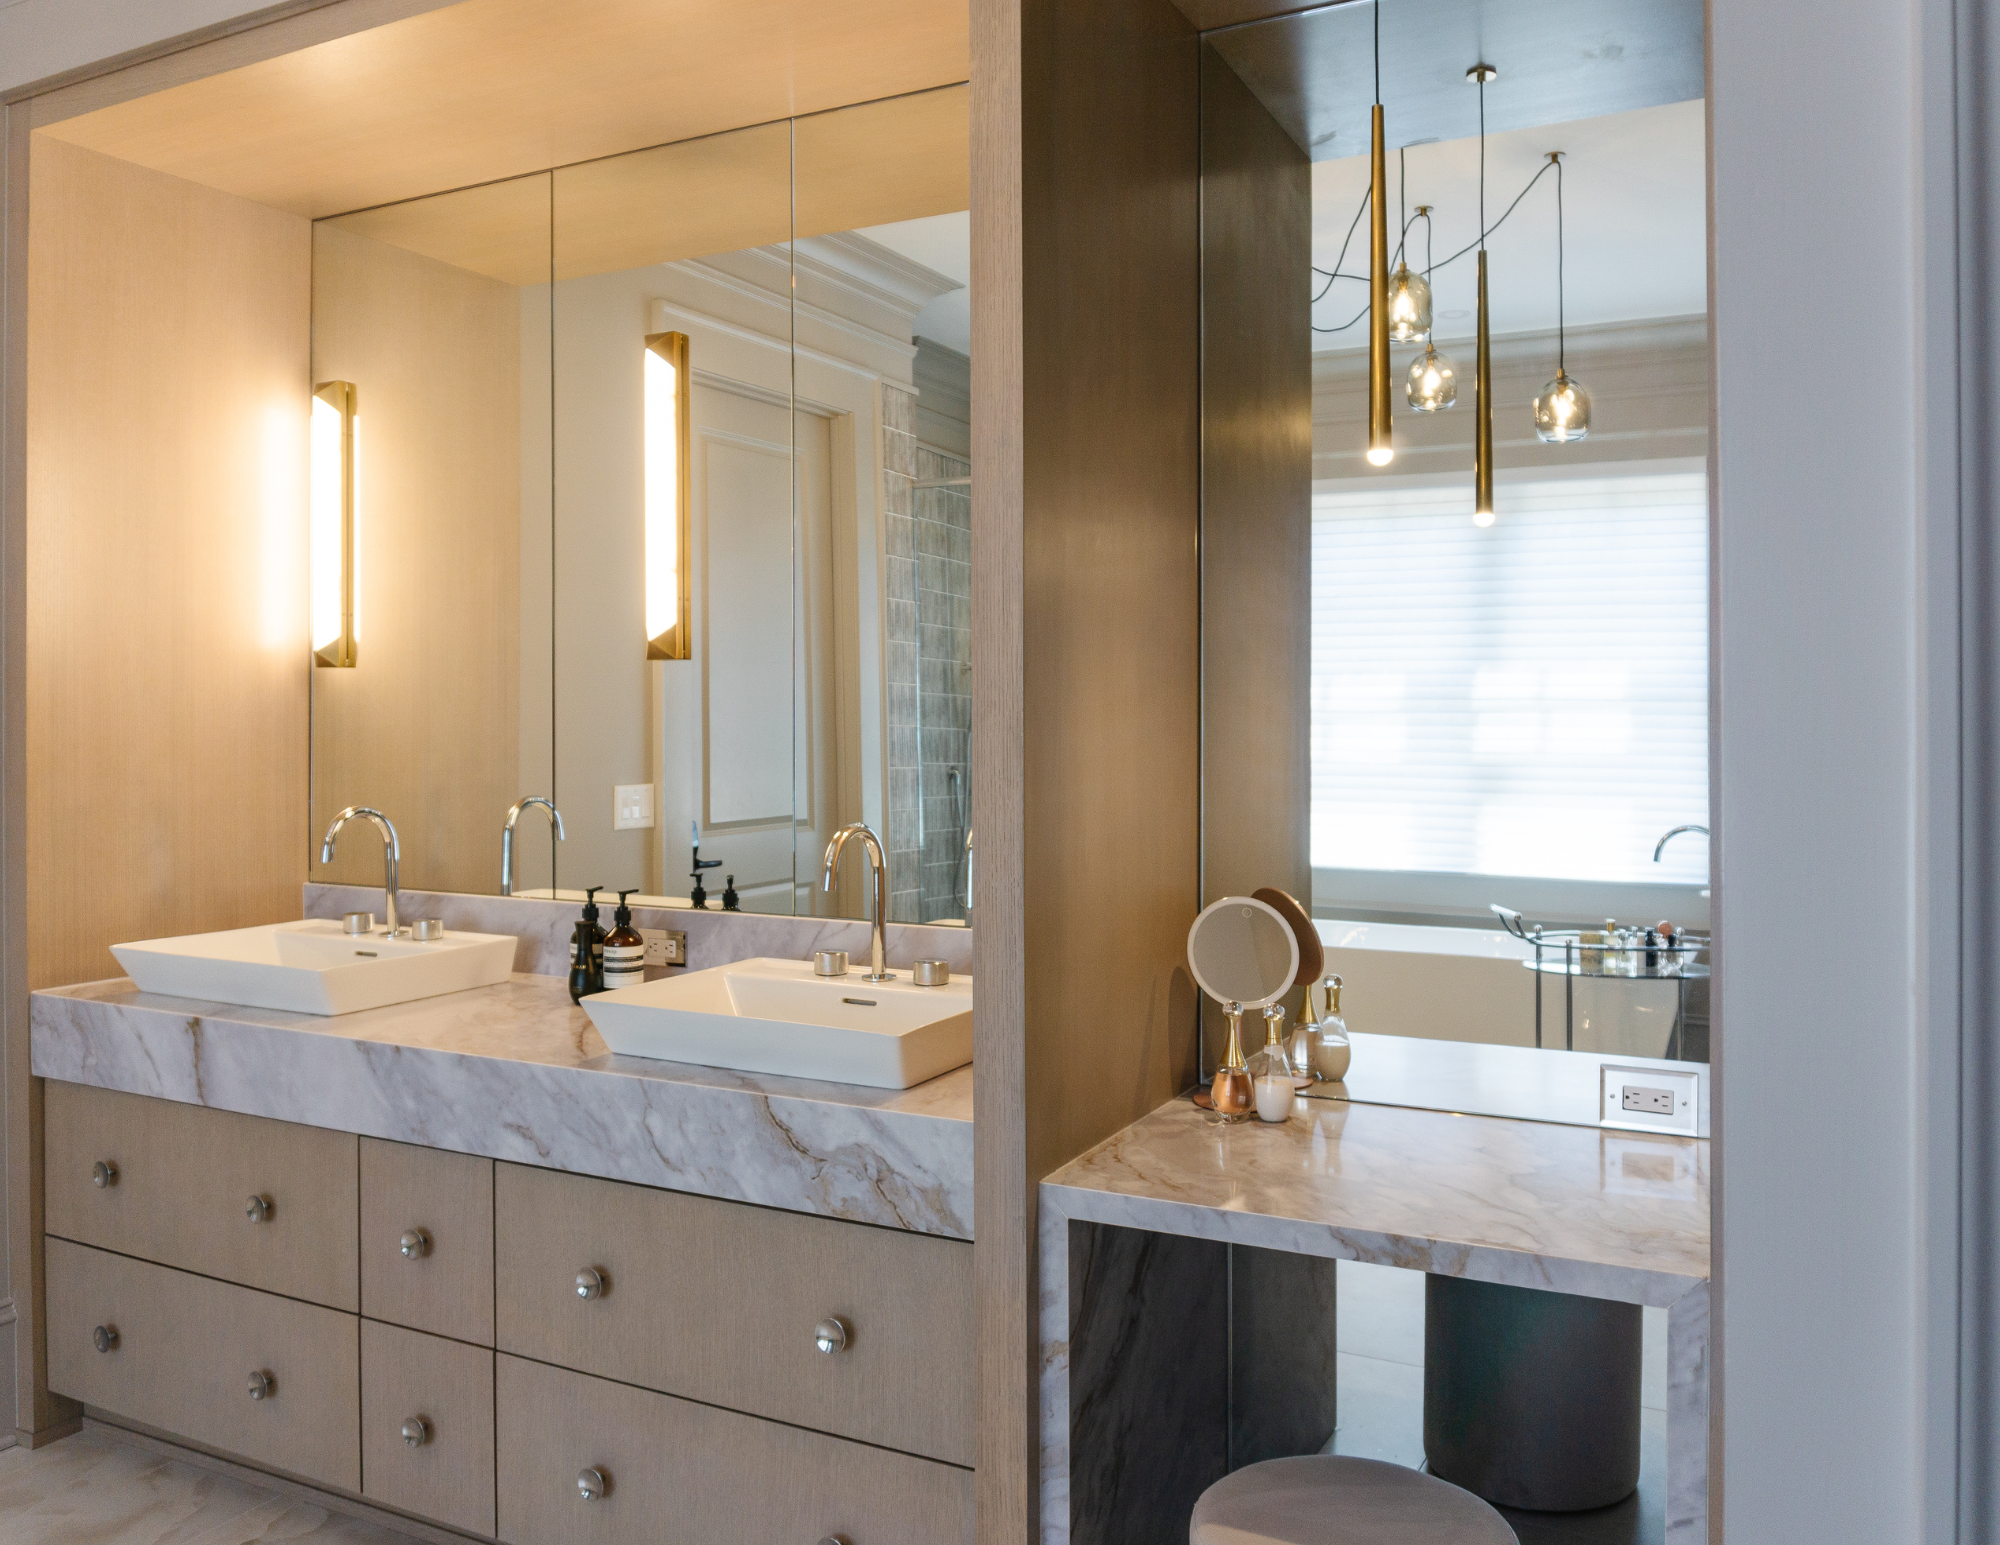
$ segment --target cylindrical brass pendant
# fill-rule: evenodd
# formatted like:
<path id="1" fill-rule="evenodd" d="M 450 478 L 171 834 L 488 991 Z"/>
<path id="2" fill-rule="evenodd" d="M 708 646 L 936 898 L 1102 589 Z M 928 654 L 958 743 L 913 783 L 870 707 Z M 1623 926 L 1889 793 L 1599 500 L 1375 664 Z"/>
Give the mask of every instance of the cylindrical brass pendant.
<path id="1" fill-rule="evenodd" d="M 1372 465 L 1387 465 L 1393 456 L 1391 409 L 1388 296 L 1389 248 L 1386 212 L 1386 158 L 1384 112 L 1379 102 L 1372 108 L 1371 233 L 1369 360 L 1369 396 L 1370 424 L 1368 458 Z"/>
<path id="2" fill-rule="evenodd" d="M 1475 384 L 1475 523 L 1489 526 L 1494 519 L 1493 478 L 1492 410 L 1487 265 L 1487 252 L 1482 247 L 1477 254 L 1477 330 Z"/>

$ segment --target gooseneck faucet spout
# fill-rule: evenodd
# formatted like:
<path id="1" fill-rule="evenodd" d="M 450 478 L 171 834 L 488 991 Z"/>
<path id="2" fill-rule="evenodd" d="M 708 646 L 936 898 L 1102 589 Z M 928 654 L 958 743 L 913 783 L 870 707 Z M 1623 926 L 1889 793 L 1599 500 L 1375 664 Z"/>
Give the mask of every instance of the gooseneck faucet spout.
<path id="1" fill-rule="evenodd" d="M 1658 841 L 1652 859 L 1656 863 L 1661 861 L 1663 852 L 1667 844 L 1676 836 L 1688 833 L 1698 833 L 1705 836 L 1709 836 L 1709 830 L 1705 825 L 1695 824 L 1683 824 L 1668 830 Z"/>
<path id="2" fill-rule="evenodd" d="M 324 837 L 321 852 L 321 863 L 331 863 L 334 856 L 336 839 L 343 826 L 352 819 L 365 819 L 375 825 L 384 840 L 385 868 L 385 908 L 388 937 L 395 938 L 400 930 L 398 870 L 400 852 L 398 836 L 392 823 L 383 813 L 370 807 L 352 806 L 344 810 L 334 818 Z"/>
<path id="3" fill-rule="evenodd" d="M 865 823 L 853 823 L 838 830 L 829 842 L 824 859 L 822 883 L 823 891 L 830 893 L 834 886 L 839 859 L 848 839 L 859 837 L 871 866 L 871 972 L 862 979 L 873 983 L 892 980 L 894 975 L 886 970 L 885 961 L 887 884 L 884 851 L 879 838 Z"/>
<path id="4" fill-rule="evenodd" d="M 512 896 L 514 875 L 513 846 L 516 824 L 523 811 L 530 806 L 537 806 L 547 809 L 556 841 L 564 841 L 566 836 L 561 815 L 550 799 L 540 796 L 526 796 L 516 802 L 508 811 L 503 829 L 500 894 L 504 897 Z"/>

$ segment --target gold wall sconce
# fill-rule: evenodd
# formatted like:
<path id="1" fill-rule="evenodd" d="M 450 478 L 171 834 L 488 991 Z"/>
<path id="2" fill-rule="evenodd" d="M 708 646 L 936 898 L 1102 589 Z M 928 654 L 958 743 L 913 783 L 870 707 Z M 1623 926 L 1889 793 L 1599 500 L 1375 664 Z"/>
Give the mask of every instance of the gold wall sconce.
<path id="1" fill-rule="evenodd" d="M 691 415 L 688 337 L 678 331 L 649 334 L 644 338 L 644 602 L 648 660 L 682 660 L 691 659 Z"/>
<path id="2" fill-rule="evenodd" d="M 356 613 L 357 443 L 358 427 L 357 388 L 352 382 L 332 381 L 315 387 L 310 422 L 309 556 L 309 632 L 315 667 L 353 668 L 358 660 Z"/>

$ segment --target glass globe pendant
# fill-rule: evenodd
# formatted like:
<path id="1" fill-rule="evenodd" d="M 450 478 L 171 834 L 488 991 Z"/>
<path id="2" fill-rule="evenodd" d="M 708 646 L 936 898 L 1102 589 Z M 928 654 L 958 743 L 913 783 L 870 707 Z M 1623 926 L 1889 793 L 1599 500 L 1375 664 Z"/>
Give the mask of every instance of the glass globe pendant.
<path id="1" fill-rule="evenodd" d="M 1449 358 L 1427 343 L 1426 351 L 1413 362 L 1408 373 L 1406 392 L 1408 404 L 1414 412 L 1433 413 L 1451 407 L 1456 400 L 1457 386 L 1455 366 Z"/>
<path id="2" fill-rule="evenodd" d="M 1533 414 L 1537 436 L 1542 442 L 1561 443 L 1580 441 L 1588 436 L 1591 418 L 1591 398 L 1588 390 L 1568 376 L 1565 369 L 1559 365 L 1557 375 L 1534 401 Z"/>
<path id="3" fill-rule="evenodd" d="M 1401 264 L 1389 278 L 1387 289 L 1387 306 L 1390 338 L 1397 342 L 1411 342 L 1423 337 L 1432 329 L 1432 299 L 1430 287 L 1423 277 L 1411 271 L 1407 264 Z"/>

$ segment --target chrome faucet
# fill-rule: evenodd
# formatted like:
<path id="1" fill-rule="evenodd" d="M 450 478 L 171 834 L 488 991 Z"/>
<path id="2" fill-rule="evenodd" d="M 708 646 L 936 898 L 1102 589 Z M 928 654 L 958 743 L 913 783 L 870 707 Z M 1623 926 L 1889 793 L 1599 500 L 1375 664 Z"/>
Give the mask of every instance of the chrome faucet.
<path id="1" fill-rule="evenodd" d="M 886 970 L 885 959 L 887 887 L 884 851 L 877 835 L 865 823 L 853 823 L 838 830 L 829 842 L 824 859 L 822 885 L 823 891 L 830 893 L 834 886 L 837 867 L 842 851 L 850 838 L 860 837 L 870 863 L 872 887 L 871 894 L 871 972 L 861 980 L 872 982 L 892 981 L 894 975 Z"/>
<path id="2" fill-rule="evenodd" d="M 516 824 L 523 811 L 530 806 L 539 806 L 547 810 L 552 823 L 555 839 L 559 841 L 565 840 L 565 832 L 561 814 L 550 800 L 541 796 L 525 796 L 509 808 L 503 830 L 500 893 L 503 897 L 512 896 L 514 871 L 513 856 L 513 843 Z"/>
<path id="3" fill-rule="evenodd" d="M 385 856 L 385 898 L 387 933 L 392 939 L 399 933 L 399 887 L 398 882 L 399 842 L 395 827 L 383 813 L 370 807 L 351 806 L 336 816 L 327 831 L 322 844 L 321 863 L 332 863 L 337 835 L 349 820 L 362 817 L 373 823 L 383 837 Z"/>
<path id="4" fill-rule="evenodd" d="M 1706 826 L 1697 824 L 1683 824 L 1675 827 L 1666 832 L 1658 841 L 1652 859 L 1656 863 L 1661 861 L 1663 851 L 1668 843 L 1676 836 L 1687 833 L 1698 833 L 1706 836 L 1710 833 Z"/>

